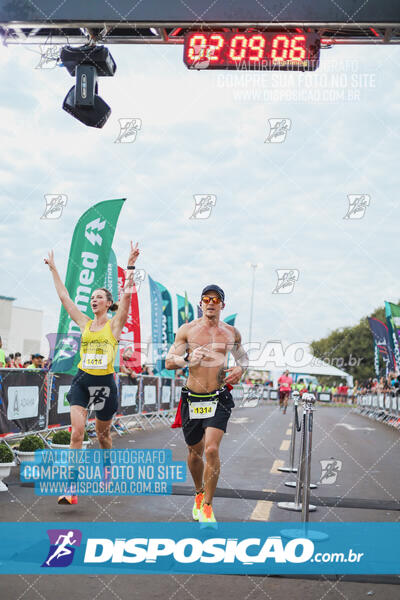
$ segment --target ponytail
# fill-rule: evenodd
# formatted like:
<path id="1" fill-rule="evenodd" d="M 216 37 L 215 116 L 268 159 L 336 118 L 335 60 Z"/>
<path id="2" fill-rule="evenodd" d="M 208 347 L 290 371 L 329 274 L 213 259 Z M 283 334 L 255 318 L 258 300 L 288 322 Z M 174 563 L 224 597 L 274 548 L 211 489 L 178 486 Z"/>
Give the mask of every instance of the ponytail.
<path id="1" fill-rule="evenodd" d="M 97 288 L 105 292 L 107 299 L 107 301 L 111 301 L 112 303 L 110 307 L 109 306 L 108 311 L 114 312 L 118 310 L 118 304 L 113 301 L 113 299 L 112 295 L 108 289 L 104 288 Z"/>

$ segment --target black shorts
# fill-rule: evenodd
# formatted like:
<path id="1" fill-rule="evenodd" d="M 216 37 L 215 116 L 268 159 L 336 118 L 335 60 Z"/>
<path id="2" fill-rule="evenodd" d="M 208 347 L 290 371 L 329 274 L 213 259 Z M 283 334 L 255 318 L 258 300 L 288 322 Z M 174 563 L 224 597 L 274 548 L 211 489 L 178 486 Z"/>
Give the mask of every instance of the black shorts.
<path id="1" fill-rule="evenodd" d="M 88 410 L 94 410 L 98 419 L 102 421 L 106 421 L 110 420 L 118 408 L 117 389 L 113 373 L 105 375 L 92 375 L 78 369 L 78 373 L 73 377 L 71 387 L 66 397 L 70 406 L 78 405 Z"/>
<path id="2" fill-rule="evenodd" d="M 207 401 L 210 396 L 218 400 L 216 411 L 214 417 L 199 419 L 189 419 L 188 393 L 192 391 L 185 387 L 182 388 L 181 395 L 182 400 L 181 409 L 182 427 L 186 444 L 190 446 L 197 444 L 202 440 L 206 427 L 214 427 L 226 432 L 227 424 L 231 414 L 231 410 L 235 405 L 230 392 L 226 386 L 219 390 L 217 390 L 201 398 L 192 397 L 190 402 L 201 401 Z M 220 392 L 215 396 L 217 391 Z"/>

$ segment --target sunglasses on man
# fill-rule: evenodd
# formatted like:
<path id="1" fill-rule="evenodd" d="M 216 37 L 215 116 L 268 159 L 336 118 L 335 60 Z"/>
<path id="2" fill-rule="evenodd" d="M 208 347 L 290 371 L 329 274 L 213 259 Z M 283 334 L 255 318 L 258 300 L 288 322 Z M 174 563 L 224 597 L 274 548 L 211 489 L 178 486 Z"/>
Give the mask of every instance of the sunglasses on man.
<path id="1" fill-rule="evenodd" d="M 211 303 L 216 305 L 220 303 L 221 303 L 221 298 L 217 296 L 215 297 L 203 296 L 200 300 L 206 304 L 207 304 Z"/>

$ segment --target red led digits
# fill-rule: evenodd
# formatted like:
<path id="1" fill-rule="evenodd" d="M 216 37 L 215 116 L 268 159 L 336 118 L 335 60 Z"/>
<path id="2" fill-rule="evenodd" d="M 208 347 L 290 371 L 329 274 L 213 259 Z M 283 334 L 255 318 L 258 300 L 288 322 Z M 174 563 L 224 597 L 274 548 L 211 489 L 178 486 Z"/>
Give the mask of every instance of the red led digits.
<path id="1" fill-rule="evenodd" d="M 256 69 L 271 70 L 275 69 L 290 70 L 315 70 L 319 65 L 320 42 L 318 34 L 287 32 L 283 33 L 269 32 L 253 32 L 245 32 L 235 33 L 228 31 L 191 32 L 185 35 L 184 61 L 189 68 L 200 69 Z"/>
<path id="2" fill-rule="evenodd" d="M 304 35 L 299 35 L 292 38 L 291 40 L 289 54 L 289 60 L 296 62 L 304 61 L 306 58 L 306 49 L 305 47 L 306 39 Z"/>
<path id="3" fill-rule="evenodd" d="M 205 35 L 201 34 L 196 34 L 191 37 L 187 53 L 187 56 L 190 62 L 195 62 L 204 57 L 205 55 L 205 51 L 207 44 L 207 40 Z"/>
<path id="4" fill-rule="evenodd" d="M 290 42 L 288 36 L 284 35 L 277 35 L 273 40 L 272 45 L 271 56 L 271 60 L 275 62 L 279 61 L 283 62 L 287 60 L 288 56 Z"/>
<path id="5" fill-rule="evenodd" d="M 263 60 L 265 51 L 266 44 L 266 40 L 264 36 L 260 35 L 253 35 L 249 41 L 249 54 L 248 58 L 249 62 L 258 62 Z"/>
<path id="6" fill-rule="evenodd" d="M 221 50 L 223 47 L 225 41 L 223 36 L 220 34 L 214 34 L 210 36 L 209 41 L 210 50 L 209 55 L 210 53 L 209 59 L 211 63 L 216 63 L 220 62 L 221 56 Z"/>
<path id="7" fill-rule="evenodd" d="M 236 35 L 232 37 L 229 52 L 229 59 L 234 62 L 244 62 L 246 55 L 246 51 L 248 43 L 248 38 L 244 35 Z"/>

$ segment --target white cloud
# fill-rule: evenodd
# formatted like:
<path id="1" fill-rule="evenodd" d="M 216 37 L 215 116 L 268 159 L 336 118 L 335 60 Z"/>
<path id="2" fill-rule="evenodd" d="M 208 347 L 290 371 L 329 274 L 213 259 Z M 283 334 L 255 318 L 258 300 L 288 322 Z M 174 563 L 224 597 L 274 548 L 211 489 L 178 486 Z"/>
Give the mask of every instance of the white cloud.
<path id="1" fill-rule="evenodd" d="M 226 315 L 238 311 L 238 326 L 247 339 L 250 307 L 251 273 L 246 263 L 253 260 L 265 264 L 257 273 L 253 330 L 253 339 L 312 340 L 337 327 L 352 324 L 394 294 L 397 239 L 398 85 L 395 81 L 397 57 L 393 48 L 342 47 L 322 54 L 320 70 L 300 77 L 310 91 L 322 90 L 325 75 L 353 72 L 343 61 L 355 61 L 357 74 L 375 75 L 374 82 L 359 88 L 359 102 L 316 103 L 241 99 L 236 94 L 242 90 L 283 90 L 282 73 L 278 85 L 271 74 L 245 74 L 244 84 L 228 87 L 236 74 L 191 72 L 182 64 L 180 47 L 123 46 L 110 48 L 118 64 L 117 77 L 100 79 L 100 94 L 110 105 L 113 112 L 103 131 L 86 128 L 61 110 L 62 100 L 74 81 L 64 69 L 34 70 L 38 58 L 25 48 L 7 47 L 0 52 L 3 94 L 0 103 L 2 144 L 0 164 L 0 230 L 2 241 L 1 294 L 17 296 L 17 305 L 44 307 L 46 332 L 55 330 L 60 306 L 42 258 L 51 247 L 55 248 L 57 264 L 64 277 L 73 228 L 81 213 L 98 200 L 126 197 L 113 244 L 120 263 L 125 265 L 130 239 L 141 241 L 140 265 L 174 295 L 186 289 L 192 302 L 197 302 L 202 286 L 213 281 L 224 287 L 227 297 Z M 371 204 L 362 221 L 344 221 L 348 193 L 371 193 Z M 40 221 L 46 193 L 67 193 L 68 202 L 60 221 Z M 141 117 L 142 127 L 134 144 L 115 144 L 119 117 Z M 195 193 L 215 193 L 218 201 L 208 221 L 190 221 Z M 301 274 L 293 293 L 287 296 L 272 294 L 278 268 L 298 268 Z M 270 117 L 289 117 L 293 125 L 284 144 L 264 144 Z M 145 339 L 150 333 L 149 293 L 146 282 L 139 293 Z M 298 90 L 298 81 L 292 73 L 288 90 Z"/>

